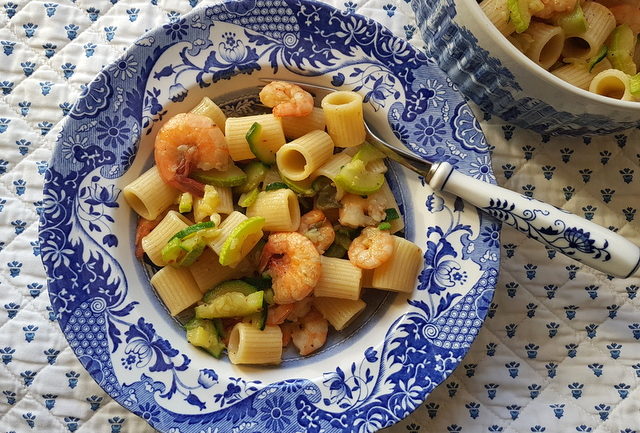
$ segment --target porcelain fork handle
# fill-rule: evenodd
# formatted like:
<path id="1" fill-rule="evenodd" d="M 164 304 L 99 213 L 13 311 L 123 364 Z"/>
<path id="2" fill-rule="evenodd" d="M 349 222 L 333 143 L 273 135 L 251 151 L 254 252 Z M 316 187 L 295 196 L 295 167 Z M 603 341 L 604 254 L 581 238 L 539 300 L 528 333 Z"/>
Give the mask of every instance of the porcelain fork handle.
<path id="1" fill-rule="evenodd" d="M 529 237 L 557 250 L 566 255 L 593 268 L 614 276 L 625 278 L 629 277 L 637 271 L 640 264 L 640 248 L 625 238 L 605 228 L 576 215 L 542 202 L 495 185 L 484 182 L 456 171 L 449 163 L 441 162 L 433 165 L 426 179 L 430 186 L 436 191 L 440 190 L 453 194 L 470 203 L 492 216 L 524 233 Z"/>

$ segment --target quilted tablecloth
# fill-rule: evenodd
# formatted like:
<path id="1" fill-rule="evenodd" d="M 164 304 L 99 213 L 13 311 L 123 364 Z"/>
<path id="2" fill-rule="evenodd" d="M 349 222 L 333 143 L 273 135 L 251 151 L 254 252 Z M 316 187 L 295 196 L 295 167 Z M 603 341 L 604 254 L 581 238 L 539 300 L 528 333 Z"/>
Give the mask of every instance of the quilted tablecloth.
<path id="1" fill-rule="evenodd" d="M 71 352 L 50 308 L 37 235 L 43 178 L 60 123 L 87 82 L 145 31 L 172 20 L 203 3 L 196 0 L 87 0 L 37 1 L 3 1 L 0 10 L 0 314 L 0 432 L 22 432 L 153 432 L 146 422 L 113 402 L 93 381 Z M 561 432 L 640 433 L 640 279 L 617 280 L 583 267 L 505 227 L 502 233 L 503 258 L 497 290 L 485 326 L 460 367 L 410 417 L 385 431 L 392 433 Z M 501 185 L 578 213 L 640 243 L 639 216 L 640 130 L 602 137 L 564 138 L 535 135 L 478 112 L 493 153 L 492 166 Z M 418 47 L 421 43 L 408 2 L 388 0 L 332 0 L 335 7 L 373 17 Z M 478 166 L 490 164 L 489 159 L 480 159 Z M 219 430 L 209 426 L 203 433 L 213 433 Z"/>

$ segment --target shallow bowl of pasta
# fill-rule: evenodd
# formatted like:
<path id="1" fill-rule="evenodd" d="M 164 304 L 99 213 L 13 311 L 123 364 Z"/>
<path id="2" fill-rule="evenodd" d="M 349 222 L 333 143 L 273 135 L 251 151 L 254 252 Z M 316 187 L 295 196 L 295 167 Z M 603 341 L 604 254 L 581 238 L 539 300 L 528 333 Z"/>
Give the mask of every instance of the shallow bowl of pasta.
<path id="1" fill-rule="evenodd" d="M 432 161 L 447 161 L 471 176 L 493 183 L 489 148 L 468 106 L 434 62 L 372 20 L 310 1 L 247 0 L 202 7 L 144 35 L 88 85 L 63 124 L 47 173 L 39 238 L 52 307 L 75 355 L 106 393 L 161 432 L 182 433 L 249 428 L 261 432 L 315 431 L 372 432 L 396 423 L 420 405 L 462 360 L 482 325 L 495 289 L 499 259 L 499 224 L 453 196 L 434 193 L 418 175 L 392 163 L 365 141 L 363 118 L 385 139 Z M 321 99 L 289 81 L 332 87 L 337 91 Z"/>
<path id="2" fill-rule="evenodd" d="M 640 76 L 636 76 L 636 38 L 640 13 L 637 2 L 620 0 L 565 0 L 559 1 L 537 0 L 532 1 L 518 0 L 413 0 L 412 4 L 429 54 L 433 56 L 463 94 L 480 106 L 483 111 L 525 128 L 547 135 L 582 135 L 610 133 L 639 126 Z"/>

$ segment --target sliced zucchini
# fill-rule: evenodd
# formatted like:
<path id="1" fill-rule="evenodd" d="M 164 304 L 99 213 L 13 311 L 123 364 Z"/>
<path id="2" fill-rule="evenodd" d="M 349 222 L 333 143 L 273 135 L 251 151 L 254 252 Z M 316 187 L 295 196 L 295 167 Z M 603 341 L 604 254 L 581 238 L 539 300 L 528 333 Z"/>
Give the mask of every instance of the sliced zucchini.
<path id="1" fill-rule="evenodd" d="M 335 230 L 335 237 L 334 244 L 336 244 L 343 248 L 346 252 L 349 248 L 353 238 L 355 238 L 346 227 L 340 227 Z"/>
<path id="2" fill-rule="evenodd" d="M 208 303 L 196 306 L 195 310 L 196 318 L 220 318 L 246 316 L 256 313 L 262 308 L 264 297 L 264 291 L 258 291 L 247 295 L 237 292 L 229 292 L 219 296 Z"/>
<path id="3" fill-rule="evenodd" d="M 324 255 L 328 257 L 341 258 L 343 258 L 347 252 L 347 249 L 346 249 L 336 242 L 335 242 L 325 251 Z"/>
<path id="4" fill-rule="evenodd" d="M 207 221 L 203 222 L 197 223 L 186 228 L 180 231 L 171 237 L 170 241 L 174 239 L 183 239 L 192 236 L 201 230 L 210 229 L 215 227 L 215 223 L 211 221 Z"/>
<path id="5" fill-rule="evenodd" d="M 221 248 L 219 256 L 219 263 L 224 266 L 229 266 L 234 267 L 247 255 L 260 239 L 263 235 L 262 228 L 266 222 L 264 217 L 254 216 L 243 221 L 231 231 Z"/>
<path id="6" fill-rule="evenodd" d="M 202 237 L 197 235 L 181 240 L 180 247 L 184 252 L 182 258 L 177 262 L 179 266 L 183 266 L 186 267 L 192 265 L 200 256 L 205 248 L 206 244 Z"/>
<path id="7" fill-rule="evenodd" d="M 357 153 L 353 157 L 353 159 L 362 161 L 366 164 L 372 161 L 379 159 L 384 159 L 385 155 L 368 142 L 365 142 L 360 148 Z"/>
<path id="8" fill-rule="evenodd" d="M 257 291 L 257 288 L 253 285 L 245 281 L 241 280 L 228 280 L 217 285 L 213 288 L 207 292 L 205 294 L 202 300 L 205 303 L 209 303 L 218 296 L 224 295 L 225 293 L 234 292 L 238 292 L 244 295 L 248 295 Z"/>
<path id="9" fill-rule="evenodd" d="M 529 8 L 529 0 L 507 0 L 507 6 L 509 13 L 510 20 L 514 25 L 515 29 L 517 33 L 521 33 L 527 30 L 530 24 L 531 18 L 531 14 Z"/>
<path id="10" fill-rule="evenodd" d="M 265 290 L 265 296 L 269 302 L 269 296 L 274 295 L 268 293 L 272 286 L 272 280 L 270 276 L 266 273 L 258 277 L 246 277 L 242 280 L 254 286 L 259 290 Z"/>
<path id="11" fill-rule="evenodd" d="M 588 64 L 588 69 L 590 73 L 596 65 L 606 58 L 608 52 L 608 48 L 606 45 L 602 45 L 598 53 L 591 59 L 590 60 Z"/>
<path id="12" fill-rule="evenodd" d="M 255 322 L 256 325 L 259 330 L 263 330 L 265 329 L 268 313 L 268 302 L 267 304 L 266 298 L 263 297 L 263 303 L 262 310 L 258 313 L 255 314 L 259 315 L 256 321 Z"/>
<path id="13" fill-rule="evenodd" d="M 255 188 L 250 191 L 245 193 L 242 193 L 238 199 L 238 206 L 246 208 L 252 205 L 256 200 L 260 192 L 258 188 Z"/>
<path id="14" fill-rule="evenodd" d="M 378 229 L 382 231 L 383 230 L 390 230 L 391 228 L 391 224 L 388 222 L 384 221 L 378 225 Z"/>
<path id="15" fill-rule="evenodd" d="M 560 15 L 553 20 L 554 24 L 561 27 L 564 30 L 566 38 L 567 37 L 583 33 L 587 30 L 587 22 L 582 8 L 580 2 L 576 2 L 576 5 L 573 11 Z"/>
<path id="16" fill-rule="evenodd" d="M 202 221 L 206 219 L 216 212 L 220 203 L 220 195 L 216 186 L 206 184 L 204 187 L 204 192 L 203 196 L 196 199 L 193 205 L 193 216 L 196 221 Z"/>
<path id="17" fill-rule="evenodd" d="M 367 171 L 364 161 L 354 159 L 343 167 L 334 179 L 335 183 L 346 191 L 350 193 L 361 195 L 369 195 L 379 190 L 384 183 L 384 174 L 380 173 L 374 173 Z"/>
<path id="18" fill-rule="evenodd" d="M 231 164 L 229 168 L 225 171 L 221 171 L 213 169 L 205 171 L 197 170 L 191 173 L 190 177 L 202 183 L 215 186 L 228 187 L 238 186 L 244 184 L 248 178 L 244 171 L 234 164 Z"/>
<path id="19" fill-rule="evenodd" d="M 321 210 L 332 209 L 336 209 L 341 207 L 340 203 L 337 199 L 337 190 L 332 180 L 324 176 L 320 176 L 314 180 L 312 185 L 313 189 L 317 191 L 315 202 L 315 207 Z"/>
<path id="20" fill-rule="evenodd" d="M 244 167 L 244 171 L 247 177 L 245 183 L 237 187 L 237 192 L 244 193 L 250 192 L 252 190 L 258 188 L 263 181 L 270 167 L 260 161 L 251 161 Z"/>
<path id="21" fill-rule="evenodd" d="M 284 189 L 288 188 L 287 184 L 283 182 L 274 182 L 269 184 L 265 187 L 265 191 L 274 191 L 280 189 Z"/>
<path id="22" fill-rule="evenodd" d="M 248 254 L 244 258 L 252 269 L 257 269 L 259 266 L 264 246 L 266 245 L 266 241 L 263 237 L 258 241 Z M 258 286 L 245 278 L 245 281 L 255 285 L 260 290 L 265 287 L 271 287 L 270 279 L 266 286 L 265 286 L 263 281 L 258 281 Z"/>
<path id="23" fill-rule="evenodd" d="M 264 289 L 264 298 L 265 302 L 269 305 L 273 305 L 275 303 L 274 300 L 274 292 L 272 288 L 270 287 Z"/>
<path id="24" fill-rule="evenodd" d="M 182 242 L 179 238 L 175 238 L 175 237 L 170 240 L 167 243 L 162 249 L 161 252 L 162 259 L 165 263 L 170 264 L 176 263 L 180 257 L 185 251 L 180 247 Z"/>
<path id="25" fill-rule="evenodd" d="M 632 95 L 637 97 L 640 96 L 640 74 L 632 75 L 629 79 L 630 92 Z"/>
<path id="26" fill-rule="evenodd" d="M 191 212 L 193 204 L 193 196 L 190 192 L 185 192 L 180 195 L 178 209 L 180 213 L 186 213 Z"/>
<path id="27" fill-rule="evenodd" d="M 386 216 L 384 220 L 386 222 L 392 221 L 400 218 L 398 211 L 394 208 L 386 208 L 385 211 Z"/>
<path id="28" fill-rule="evenodd" d="M 254 122 L 247 132 L 246 137 L 250 150 L 256 157 L 259 160 L 266 164 L 274 164 L 276 160 L 276 152 L 268 148 L 264 145 L 265 143 L 262 138 L 262 127 L 259 122 Z"/>
<path id="29" fill-rule="evenodd" d="M 214 228 L 215 224 L 210 221 L 195 224 L 184 229 L 172 236 L 161 251 L 163 260 L 168 264 L 176 266 L 190 266 L 202 254 L 207 242 L 219 235 L 219 230 Z"/>
<path id="30" fill-rule="evenodd" d="M 630 75 L 635 75 L 637 71 L 636 69 L 636 65 L 633 60 L 633 55 L 636 41 L 636 37 L 628 24 L 623 24 L 616 27 L 610 36 L 610 43 L 608 53 L 607 55 L 612 64 L 613 68 L 620 70 Z"/>
<path id="31" fill-rule="evenodd" d="M 285 177 L 281 175 L 282 180 L 285 185 L 299 195 L 307 197 L 315 196 L 316 192 L 312 186 L 313 181 L 307 178 L 307 179 L 300 181 L 294 181 Z"/>
<path id="32" fill-rule="evenodd" d="M 190 344 L 200 347 L 208 351 L 212 355 L 217 358 L 221 357 L 222 352 L 225 348 L 225 344 L 221 342 L 219 334 L 213 321 L 205 319 L 194 318 L 185 325 L 187 340 Z"/>

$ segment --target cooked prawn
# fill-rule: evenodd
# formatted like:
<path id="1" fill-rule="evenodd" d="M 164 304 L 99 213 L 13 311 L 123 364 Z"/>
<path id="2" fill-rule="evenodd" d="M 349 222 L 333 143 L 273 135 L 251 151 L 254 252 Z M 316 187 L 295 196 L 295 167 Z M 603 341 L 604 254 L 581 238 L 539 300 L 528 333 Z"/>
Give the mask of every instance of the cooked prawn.
<path id="1" fill-rule="evenodd" d="M 286 322 L 280 325 L 279 325 L 281 329 L 282 335 L 282 347 L 284 347 L 288 346 L 291 340 L 292 332 L 299 327 L 297 323 L 290 322 Z"/>
<path id="2" fill-rule="evenodd" d="M 285 304 L 279 305 L 277 304 L 269 306 L 267 315 L 266 325 L 279 325 L 285 322 L 285 321 L 289 315 L 293 310 L 295 304 Z"/>
<path id="3" fill-rule="evenodd" d="M 292 332 L 291 337 L 294 345 L 298 348 L 300 355 L 308 355 L 321 347 L 326 341 L 328 329 L 328 322 L 317 310 L 311 309 L 306 315 L 298 320 L 297 325 Z"/>
<path id="4" fill-rule="evenodd" d="M 348 256 L 350 261 L 356 266 L 363 269 L 373 269 L 378 267 L 390 259 L 394 248 L 394 244 L 392 236 L 387 232 L 374 227 L 366 227 L 359 236 L 352 241 L 348 250 Z"/>
<path id="5" fill-rule="evenodd" d="M 204 170 L 215 169 L 223 171 L 227 169 L 229 161 L 229 154 L 225 138 L 222 132 L 211 119 L 203 115 L 188 113 L 180 113 L 170 119 L 163 126 L 158 133 L 155 142 L 155 161 L 163 180 L 168 184 L 181 191 L 203 196 L 204 192 L 204 184 L 190 178 L 189 175 L 193 169 L 198 168 Z"/>
<path id="6" fill-rule="evenodd" d="M 339 211 L 339 220 L 342 225 L 354 228 L 373 225 L 383 220 L 386 216 L 385 209 L 387 204 L 382 200 L 376 199 L 372 196 L 368 198 L 364 198 L 360 196 L 352 194 L 346 194 L 341 201 L 342 206 Z"/>
<path id="7" fill-rule="evenodd" d="M 635 34 L 640 33 L 640 9 L 638 5 L 634 5 L 626 3 L 613 6 L 608 9 L 613 13 L 616 20 L 617 25 L 627 24 Z"/>
<path id="8" fill-rule="evenodd" d="M 536 11 L 532 11 L 532 15 L 539 18 L 546 19 L 550 18 L 554 15 L 572 11 L 575 7 L 578 0 L 541 0 L 542 9 Z"/>
<path id="9" fill-rule="evenodd" d="M 308 238 L 297 232 L 277 232 L 270 235 L 263 249 L 260 264 L 260 270 L 267 269 L 272 279 L 272 287 L 274 291 L 274 302 L 278 304 L 287 304 L 301 300 L 311 293 L 320 278 L 321 270 L 320 256 L 312 242 Z"/>
<path id="10" fill-rule="evenodd" d="M 142 217 L 138 217 L 135 236 L 135 255 L 137 259 L 142 259 L 144 255 L 144 251 L 142 247 L 142 239 L 150 233 L 162 220 L 170 210 L 177 210 L 177 206 L 171 206 L 165 210 L 158 215 L 154 220 L 149 220 Z"/>
<path id="11" fill-rule="evenodd" d="M 260 91 L 259 96 L 262 103 L 268 107 L 273 107 L 272 111 L 275 116 L 282 117 L 301 117 L 309 115 L 312 111 L 314 106 L 314 101 L 312 95 L 295 84 L 278 81 L 273 81 L 268 84 Z"/>
<path id="12" fill-rule="evenodd" d="M 267 325 L 279 325 L 285 322 L 285 320 L 291 321 L 295 321 L 309 312 L 313 300 L 312 297 L 307 297 L 299 301 L 289 304 L 284 304 L 280 305 L 276 304 L 269 307 L 267 318 Z"/>
<path id="13" fill-rule="evenodd" d="M 319 253 L 322 255 L 335 239 L 335 232 L 332 225 L 325 215 L 322 210 L 314 209 L 301 216 L 298 232 L 304 235 L 311 240 Z"/>

